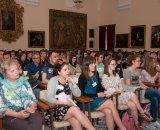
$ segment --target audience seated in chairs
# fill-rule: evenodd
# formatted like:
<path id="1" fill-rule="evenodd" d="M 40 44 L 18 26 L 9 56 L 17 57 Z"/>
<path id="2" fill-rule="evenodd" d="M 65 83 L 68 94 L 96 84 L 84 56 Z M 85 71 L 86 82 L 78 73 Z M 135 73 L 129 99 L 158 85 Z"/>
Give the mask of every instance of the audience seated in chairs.
<path id="1" fill-rule="evenodd" d="M 0 65 L 1 67 L 1 63 L 3 62 L 3 55 L 4 51 L 2 50 L 0 50 Z"/>
<path id="2" fill-rule="evenodd" d="M 96 59 L 96 69 L 99 74 L 100 78 L 102 77 L 104 73 L 104 69 L 103 58 L 104 58 L 102 53 L 98 53 L 100 54 L 97 54 Z"/>
<path id="3" fill-rule="evenodd" d="M 1 103 L 0 109 L 0 113 L 4 114 L 3 115 L 3 121 L 2 126 L 3 124 L 3 129 L 8 130 L 42 130 L 42 122 L 41 115 L 37 112 L 36 111 L 37 107 L 36 103 L 36 99 L 29 84 L 24 78 L 19 76 L 18 62 L 17 61 L 12 59 L 13 60 L 3 62 L 1 66 L 1 70 L 5 78 L 5 79 L 0 82 L 0 105 Z"/>
<path id="4" fill-rule="evenodd" d="M 155 82 L 159 82 L 160 80 L 160 68 L 159 64 L 154 58 L 150 57 L 149 57 L 145 59 L 145 63 L 143 67 L 146 71 L 146 72 L 150 73 L 149 74 Z"/>
<path id="5" fill-rule="evenodd" d="M 144 96 L 145 98 L 150 100 L 151 101 L 151 105 L 150 112 L 153 119 L 151 123 L 152 125 L 157 127 L 160 128 L 160 125 L 157 120 L 158 116 L 157 112 L 158 110 L 158 105 L 160 101 L 160 92 L 159 92 L 156 90 L 152 88 L 150 88 L 143 84 L 142 79 L 142 74 L 140 69 L 137 69 L 140 67 L 141 61 L 140 56 L 136 55 L 130 55 L 128 59 L 128 62 L 130 66 L 125 70 L 123 74 L 124 80 L 126 85 L 128 85 L 133 88 L 134 87 L 138 86 L 145 90 Z"/>
<path id="6" fill-rule="evenodd" d="M 77 73 L 81 73 L 81 68 L 79 64 L 78 65 L 76 55 L 71 55 L 70 57 L 69 64 L 69 68 L 72 75 L 75 75 Z"/>
<path id="7" fill-rule="evenodd" d="M 19 61 L 21 65 L 23 70 L 25 70 L 25 66 L 27 65 L 26 58 L 26 53 L 25 52 L 21 52 L 18 58 Z"/>
<path id="8" fill-rule="evenodd" d="M 9 51 L 5 51 L 3 54 L 3 61 L 10 61 L 11 59 L 11 55 Z"/>
<path id="9" fill-rule="evenodd" d="M 32 58 L 33 54 L 33 52 L 31 51 L 27 51 L 26 56 L 26 64 L 33 62 Z"/>
<path id="10" fill-rule="evenodd" d="M 95 130 L 88 118 L 81 112 L 77 106 L 74 106 L 74 104 L 72 101 L 72 94 L 77 97 L 81 96 L 81 92 L 80 90 L 74 81 L 70 76 L 70 71 L 67 64 L 62 61 L 60 61 L 56 66 L 58 75 L 50 79 L 50 80 L 47 87 L 47 98 L 48 102 L 49 102 L 56 105 L 57 106 L 53 109 L 54 113 L 54 117 L 55 121 L 59 121 L 66 120 L 70 123 L 74 130 L 82 130 L 82 126 L 89 130 Z M 49 118 L 50 114 L 48 112 L 46 115 L 46 121 L 49 122 L 50 122 Z"/>
<path id="11" fill-rule="evenodd" d="M 120 119 L 119 115 L 113 102 L 109 99 L 105 98 L 106 96 L 104 92 L 104 90 L 102 86 L 101 85 L 99 76 L 97 70 L 96 72 L 96 67 L 95 58 L 91 56 L 86 56 L 83 61 L 82 68 L 82 73 L 79 78 L 78 85 L 81 90 L 82 96 L 86 96 L 94 99 L 90 102 L 91 106 L 91 112 L 96 111 L 102 111 L 105 115 L 106 119 L 106 123 L 109 130 L 114 130 L 114 120 L 120 129 L 121 130 L 126 130 L 125 126 L 122 123 Z M 88 107 L 87 104 L 85 109 L 88 110 Z"/>
<path id="12" fill-rule="evenodd" d="M 117 65 L 115 60 L 113 58 L 109 58 L 105 63 L 105 73 L 102 77 L 102 84 L 106 91 L 106 94 L 109 96 L 115 92 L 121 93 L 121 94 L 118 98 L 119 104 L 123 105 L 127 105 L 130 110 L 131 110 L 131 114 L 133 117 L 135 124 L 135 125 L 138 130 L 142 130 L 138 121 L 138 110 L 142 118 L 148 121 L 154 120 L 149 115 L 145 113 L 141 106 L 135 93 L 133 92 L 124 92 L 123 89 L 122 85 L 122 81 L 119 76 L 115 71 L 116 65 Z"/>
<path id="13" fill-rule="evenodd" d="M 46 66 L 48 61 L 47 58 L 47 51 L 44 49 L 43 48 L 40 52 L 40 64 L 42 64 L 42 66 Z"/>
<path id="14" fill-rule="evenodd" d="M 40 98 L 40 89 L 38 88 L 38 84 L 39 85 L 41 81 L 37 80 L 34 79 L 31 74 L 27 71 L 23 71 L 22 67 L 21 67 L 20 63 L 18 64 L 19 74 L 25 78 L 29 83 L 36 98 L 38 101 Z"/>
<path id="15" fill-rule="evenodd" d="M 34 61 L 26 65 L 25 70 L 29 72 L 35 80 L 40 80 L 41 82 L 42 78 L 42 74 L 41 74 L 43 66 L 40 64 L 40 56 L 38 52 L 36 52 L 34 53 L 33 54 L 32 60 Z"/>
<path id="16" fill-rule="evenodd" d="M 59 55 L 56 51 L 52 51 L 50 52 L 48 58 L 49 56 L 49 61 L 47 65 L 44 67 L 43 66 L 42 73 L 42 83 L 48 84 L 49 80 L 53 77 L 57 75 L 56 68 L 55 67 L 59 60 Z"/>

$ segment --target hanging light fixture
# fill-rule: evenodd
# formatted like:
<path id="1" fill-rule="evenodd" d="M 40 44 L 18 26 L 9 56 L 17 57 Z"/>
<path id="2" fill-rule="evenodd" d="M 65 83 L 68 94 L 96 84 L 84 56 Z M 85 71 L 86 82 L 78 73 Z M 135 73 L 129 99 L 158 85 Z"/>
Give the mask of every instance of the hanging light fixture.
<path id="1" fill-rule="evenodd" d="M 74 6 L 78 9 L 82 8 L 83 7 L 82 3 L 83 5 L 83 0 L 73 0 L 74 4 Z"/>

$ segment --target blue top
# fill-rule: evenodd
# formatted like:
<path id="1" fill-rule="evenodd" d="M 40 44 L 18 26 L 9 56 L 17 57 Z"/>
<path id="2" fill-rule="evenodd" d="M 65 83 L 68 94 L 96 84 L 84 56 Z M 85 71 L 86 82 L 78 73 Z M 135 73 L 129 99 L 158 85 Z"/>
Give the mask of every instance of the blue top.
<path id="1" fill-rule="evenodd" d="M 27 64 L 28 65 L 24 68 L 29 72 L 30 72 L 31 75 L 36 75 L 34 74 L 39 73 L 38 81 L 39 80 L 43 79 L 42 78 L 41 73 L 43 67 L 40 63 L 37 67 L 32 61 L 31 63 Z"/>
<path id="2" fill-rule="evenodd" d="M 94 100 L 90 102 L 91 108 L 90 110 L 93 111 L 97 110 L 97 108 L 98 108 L 108 99 L 104 98 L 99 98 L 97 94 L 97 93 L 102 92 L 104 92 L 104 88 L 101 85 L 99 76 L 97 72 L 89 79 L 85 79 L 87 78 L 83 75 L 85 74 L 81 74 L 79 78 L 78 85 L 81 90 L 83 96 L 91 97 Z M 88 111 L 88 104 L 85 104 L 85 110 Z M 81 109 L 82 107 L 82 105 L 80 104 L 78 104 Z"/>
<path id="3" fill-rule="evenodd" d="M 84 92 L 87 94 L 96 94 L 97 93 L 98 81 L 97 76 L 95 75 L 93 75 L 87 82 L 85 86 L 85 88 Z"/>
<path id="4" fill-rule="evenodd" d="M 5 78 L 3 76 L 0 71 L 0 81 Z"/>

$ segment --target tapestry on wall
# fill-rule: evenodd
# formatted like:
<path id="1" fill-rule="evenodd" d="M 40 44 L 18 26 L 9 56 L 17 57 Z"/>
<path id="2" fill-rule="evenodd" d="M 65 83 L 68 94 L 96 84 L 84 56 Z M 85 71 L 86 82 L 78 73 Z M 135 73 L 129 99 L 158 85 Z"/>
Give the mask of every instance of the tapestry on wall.
<path id="1" fill-rule="evenodd" d="M 86 14 L 78 13 L 63 11 L 51 9 L 49 11 L 49 47 L 51 50 L 54 49 L 60 50 L 65 49 L 63 50 L 82 48 L 80 49 L 85 49 L 86 47 L 86 39 L 87 21 L 87 16 Z"/>

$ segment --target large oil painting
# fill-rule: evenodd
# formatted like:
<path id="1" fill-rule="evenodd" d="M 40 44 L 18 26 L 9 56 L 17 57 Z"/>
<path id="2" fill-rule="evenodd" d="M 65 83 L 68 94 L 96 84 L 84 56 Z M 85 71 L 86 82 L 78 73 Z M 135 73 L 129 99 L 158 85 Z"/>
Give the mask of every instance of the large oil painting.
<path id="1" fill-rule="evenodd" d="M 17 4 L 15 0 L 0 0 L 0 39 L 2 39 L 2 41 L 7 41 L 9 43 L 14 42 L 22 36 L 24 32 L 23 25 L 23 16 L 24 8 L 18 4 Z"/>
<path id="2" fill-rule="evenodd" d="M 80 49 L 85 49 L 86 47 L 86 42 L 87 16 L 86 14 L 78 13 L 63 11 L 51 9 L 49 11 L 49 49 L 64 50 L 82 48 Z"/>

